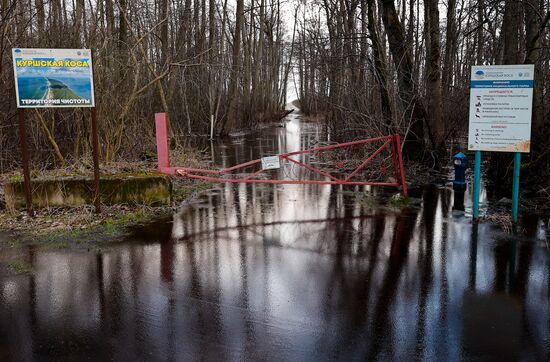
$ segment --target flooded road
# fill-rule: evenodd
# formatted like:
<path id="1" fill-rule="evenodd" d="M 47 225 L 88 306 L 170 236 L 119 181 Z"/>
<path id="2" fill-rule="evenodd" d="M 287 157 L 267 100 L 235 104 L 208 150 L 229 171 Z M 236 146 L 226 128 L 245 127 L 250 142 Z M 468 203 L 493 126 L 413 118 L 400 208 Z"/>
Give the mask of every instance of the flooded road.
<path id="1" fill-rule="evenodd" d="M 376 207 L 377 196 L 396 190 L 319 185 L 224 184 L 202 196 L 168 220 L 136 228 L 126 240 L 100 252 L 27 249 L 27 259 L 35 273 L 0 279 L 0 360 L 88 359 L 141 360 L 447 360 L 550 360 L 550 255 L 545 221 L 533 216 L 523 218 L 520 236 L 511 236 L 488 224 L 471 225 L 469 197 L 466 193 L 463 206 L 451 188 L 441 185 L 411 191 L 420 200 L 417 207 L 402 209 Z M 218 165 L 226 166 L 275 153 L 303 149 L 327 137 L 320 127 L 292 118 L 285 128 L 278 128 L 214 145 L 211 156 Z"/>

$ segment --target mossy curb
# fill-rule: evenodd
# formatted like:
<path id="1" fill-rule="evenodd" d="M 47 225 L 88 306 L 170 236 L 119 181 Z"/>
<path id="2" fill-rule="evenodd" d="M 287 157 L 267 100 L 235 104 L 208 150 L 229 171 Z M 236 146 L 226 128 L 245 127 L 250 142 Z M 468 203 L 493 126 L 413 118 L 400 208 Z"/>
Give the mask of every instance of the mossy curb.
<path id="1" fill-rule="evenodd" d="M 172 202 L 172 180 L 167 176 L 156 174 L 149 175 L 133 174 L 121 174 L 103 177 L 100 182 L 101 202 L 105 205 L 137 205 L 160 206 L 170 206 Z M 93 204 L 94 198 L 94 189 L 92 177 L 67 177 L 40 179 L 32 179 L 33 199 L 34 208 L 57 207 L 76 207 Z M 15 210 L 25 208 L 24 184 L 22 180 L 12 180 L 4 185 L 6 206 L 8 210 Z"/>

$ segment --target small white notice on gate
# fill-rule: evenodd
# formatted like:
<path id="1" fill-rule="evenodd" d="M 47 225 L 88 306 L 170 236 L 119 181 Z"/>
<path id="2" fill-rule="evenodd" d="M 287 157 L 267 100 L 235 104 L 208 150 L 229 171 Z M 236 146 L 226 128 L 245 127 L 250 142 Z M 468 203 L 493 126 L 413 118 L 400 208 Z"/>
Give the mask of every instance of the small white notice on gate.
<path id="1" fill-rule="evenodd" d="M 534 75 L 534 65 L 498 65 L 496 66 L 473 66 L 471 76 L 469 130 L 468 150 L 511 152 L 530 152 Z"/>
<path id="2" fill-rule="evenodd" d="M 280 167 L 280 160 L 279 156 L 271 156 L 267 157 L 262 157 L 261 159 L 262 165 L 262 170 L 279 169 Z"/>

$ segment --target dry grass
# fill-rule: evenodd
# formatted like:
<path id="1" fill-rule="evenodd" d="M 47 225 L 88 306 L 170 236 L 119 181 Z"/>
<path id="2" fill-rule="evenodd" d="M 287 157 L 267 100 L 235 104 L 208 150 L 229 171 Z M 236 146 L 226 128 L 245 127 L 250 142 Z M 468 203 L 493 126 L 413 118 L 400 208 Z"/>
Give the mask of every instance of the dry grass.
<path id="1" fill-rule="evenodd" d="M 479 219 L 483 222 L 489 222 L 498 225 L 505 233 L 509 234 L 512 232 L 513 228 L 513 223 L 512 218 L 509 214 L 505 213 L 496 213 L 492 214 L 486 215 Z"/>
<path id="2" fill-rule="evenodd" d="M 84 229 L 101 224 L 111 219 L 117 219 L 127 217 L 134 214 L 145 215 L 154 215 L 160 208 L 153 209 L 143 206 L 132 207 L 122 206 L 104 206 L 101 214 L 95 214 L 93 206 L 84 206 L 73 208 L 45 208 L 37 210 L 34 218 L 27 217 L 26 212 L 17 212 L 13 214 L 0 214 L 0 229 L 4 229 L 14 231 L 23 231 L 38 235 L 63 230 Z"/>
<path id="3" fill-rule="evenodd" d="M 316 114 L 307 115 L 303 114 L 300 114 L 298 117 L 301 121 L 306 122 L 319 123 L 326 120 L 326 115 L 323 113 L 318 113 Z"/>
<path id="4" fill-rule="evenodd" d="M 186 167 L 195 168 L 203 168 L 205 163 L 204 158 L 200 151 L 187 146 L 180 145 L 176 145 L 174 149 L 170 151 L 170 162 L 172 166 Z M 154 166 L 156 167 L 156 163 Z"/>

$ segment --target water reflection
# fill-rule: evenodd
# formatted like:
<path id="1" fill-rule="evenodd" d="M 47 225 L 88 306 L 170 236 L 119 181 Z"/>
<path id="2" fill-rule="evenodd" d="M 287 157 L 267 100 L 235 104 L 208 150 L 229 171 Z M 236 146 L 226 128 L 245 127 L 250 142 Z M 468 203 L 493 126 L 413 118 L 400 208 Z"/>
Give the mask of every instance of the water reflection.
<path id="1" fill-rule="evenodd" d="M 99 253 L 28 249 L 26 257 L 33 266 L 35 274 L 0 279 L 0 360 L 71 359 L 252 360 L 370 360 L 456 360 L 476 358 L 550 360 L 550 257 L 541 238 L 546 236 L 542 221 L 527 217 L 521 227 L 525 231 L 520 238 L 504 234 L 488 225 L 472 225 L 467 217 L 453 213 L 454 191 L 433 186 L 422 189 L 420 207 L 400 211 L 375 209 L 356 192 L 376 194 L 381 190 L 355 187 L 241 184 L 224 184 L 174 215 L 173 219 L 138 229 L 124 242 Z M 296 120 L 285 129 L 241 140 L 236 144 L 214 146 L 218 164 L 229 164 L 287 149 L 297 149 L 325 136 L 314 125 L 298 126 Z"/>

